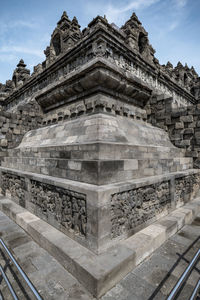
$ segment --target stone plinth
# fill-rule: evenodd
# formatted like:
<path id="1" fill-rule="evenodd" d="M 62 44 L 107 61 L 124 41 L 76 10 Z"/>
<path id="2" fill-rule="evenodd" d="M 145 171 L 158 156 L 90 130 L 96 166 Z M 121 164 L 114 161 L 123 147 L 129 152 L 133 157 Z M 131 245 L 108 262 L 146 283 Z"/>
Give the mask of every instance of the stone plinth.
<path id="1" fill-rule="evenodd" d="M 17 149 L 9 150 L 9 154 L 2 164 L 1 170 L 2 190 L 5 195 L 10 196 L 19 204 L 96 253 L 100 253 L 116 243 L 120 239 L 124 239 L 178 207 L 189 201 L 197 194 L 199 186 L 199 172 L 192 169 L 192 158 L 185 158 L 185 151 L 178 149 L 172 145 L 167 134 L 164 130 L 154 127 L 141 119 L 119 116 L 103 113 L 97 113 L 30 131 L 25 136 Z"/>

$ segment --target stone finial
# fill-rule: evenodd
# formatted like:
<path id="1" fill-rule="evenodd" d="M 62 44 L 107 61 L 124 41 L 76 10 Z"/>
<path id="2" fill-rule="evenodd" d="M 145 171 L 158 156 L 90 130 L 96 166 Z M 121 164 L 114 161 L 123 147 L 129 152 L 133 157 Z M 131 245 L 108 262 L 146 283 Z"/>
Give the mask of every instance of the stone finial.
<path id="1" fill-rule="evenodd" d="M 75 28 L 79 29 L 81 27 L 78 22 L 77 18 L 74 16 L 72 20 L 71 25 L 74 29 Z"/>
<path id="2" fill-rule="evenodd" d="M 74 17 L 71 23 L 70 30 L 69 28 L 68 36 L 70 36 L 72 40 L 72 45 L 81 38 L 81 35 L 80 26 L 76 17 Z M 66 39 L 66 35 L 65 34 L 64 40 Z"/>
<path id="3" fill-rule="evenodd" d="M 57 22 L 57 25 L 60 25 L 65 22 L 70 23 L 71 23 L 70 19 L 69 19 L 67 14 L 65 10 L 62 15 L 60 20 Z"/>
<path id="4" fill-rule="evenodd" d="M 173 64 L 172 63 L 168 61 L 166 65 L 166 68 L 169 69 L 173 69 Z"/>
<path id="5" fill-rule="evenodd" d="M 143 25 L 142 24 L 139 20 L 136 14 L 134 13 L 136 12 L 133 12 L 130 18 L 131 21 L 134 22 L 139 25 Z"/>
<path id="6" fill-rule="evenodd" d="M 13 82 L 15 87 L 17 87 L 25 82 L 30 76 L 30 70 L 28 69 L 26 69 L 26 65 L 23 60 L 22 58 L 17 65 L 17 67 L 14 71 L 13 73 L 12 82 Z"/>
<path id="7" fill-rule="evenodd" d="M 106 22 L 108 23 L 108 21 L 106 17 L 106 15 L 103 16 L 105 17 L 103 17 Z"/>
<path id="8" fill-rule="evenodd" d="M 25 64 L 23 59 L 21 59 L 17 65 L 18 69 L 19 67 L 24 68 L 26 67 L 26 64 Z"/>
<path id="9" fill-rule="evenodd" d="M 197 78 L 198 78 L 198 75 L 194 67 L 192 66 L 190 70 L 194 77 Z"/>
<path id="10" fill-rule="evenodd" d="M 60 20 L 58 21 L 57 26 L 52 34 L 50 43 L 50 47 L 49 45 L 44 52 L 46 56 L 46 64 L 45 62 L 46 67 L 56 60 L 57 57 L 61 54 L 73 47 L 76 42 L 80 40 L 82 35 L 80 30 L 80 26 L 76 17 L 74 17 L 72 21 L 68 18 L 67 13 L 64 11 L 62 15 Z"/>
<path id="11" fill-rule="evenodd" d="M 125 23 L 121 28 L 123 30 L 125 30 L 129 28 L 129 25 L 131 29 L 134 30 L 138 29 L 142 24 L 139 20 L 136 14 L 133 12 L 131 16 Z M 144 31 L 144 28 L 143 29 Z"/>
<path id="12" fill-rule="evenodd" d="M 148 37 L 148 34 L 142 25 L 137 16 L 134 12 L 130 18 L 121 28 L 121 30 L 125 33 L 126 37 L 126 42 L 130 47 L 141 55 L 150 62 L 153 63 L 153 60 L 155 51 L 151 45 L 150 45 Z"/>
<path id="13" fill-rule="evenodd" d="M 177 64 L 176 68 L 184 68 L 181 62 L 179 61 Z"/>

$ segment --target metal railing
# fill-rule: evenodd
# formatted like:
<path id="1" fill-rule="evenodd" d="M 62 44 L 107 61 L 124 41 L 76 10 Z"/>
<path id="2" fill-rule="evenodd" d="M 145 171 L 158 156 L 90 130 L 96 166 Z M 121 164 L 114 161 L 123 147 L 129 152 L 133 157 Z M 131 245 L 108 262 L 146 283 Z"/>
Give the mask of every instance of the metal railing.
<path id="1" fill-rule="evenodd" d="M 15 300 L 18 300 L 18 297 L 17 297 L 13 288 L 3 269 L 1 265 L 0 266 L 0 271 L 2 275 L 2 276 L 6 283 L 10 292 Z"/>
<path id="2" fill-rule="evenodd" d="M 199 279 L 195 287 L 191 296 L 190 300 L 195 300 L 198 295 L 200 291 L 200 279 Z"/>
<path id="3" fill-rule="evenodd" d="M 42 300 L 42 299 L 38 292 L 31 282 L 27 276 L 21 268 L 9 250 L 1 238 L 0 241 L 0 242 L 6 252 L 10 258 L 11 260 L 14 264 L 21 275 L 24 279 L 26 283 L 29 287 L 37 300 Z M 4 271 L 1 265 L 0 266 L 0 271 L 12 295 L 15 300 L 18 300 L 18 298 L 15 293 L 13 288 Z"/>
<path id="4" fill-rule="evenodd" d="M 168 300 L 172 300 L 177 299 L 177 298 L 181 291 L 185 283 L 193 270 L 198 262 L 200 258 L 200 249 L 199 249 L 193 258 L 188 266 L 185 270 L 176 284 L 170 293 L 167 299 Z M 190 300 L 195 300 L 199 292 L 200 286 L 200 279 L 199 279 L 190 298 Z"/>

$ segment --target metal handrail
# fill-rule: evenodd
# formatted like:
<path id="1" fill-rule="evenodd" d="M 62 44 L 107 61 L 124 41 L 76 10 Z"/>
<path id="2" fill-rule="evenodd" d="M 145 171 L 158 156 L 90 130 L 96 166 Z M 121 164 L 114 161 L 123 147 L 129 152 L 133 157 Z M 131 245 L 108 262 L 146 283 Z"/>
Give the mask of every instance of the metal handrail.
<path id="1" fill-rule="evenodd" d="M 188 266 L 185 270 L 180 278 L 170 293 L 170 294 L 167 299 L 168 300 L 172 300 L 176 299 L 176 297 L 181 290 L 183 286 L 183 285 L 190 275 L 193 269 L 197 263 L 200 257 L 200 249 L 199 249 Z"/>
<path id="2" fill-rule="evenodd" d="M 200 290 L 200 279 L 199 279 L 196 285 L 190 298 L 190 300 L 195 300 L 197 295 L 198 295 L 198 294 Z"/>
<path id="3" fill-rule="evenodd" d="M 41 296 L 39 294 L 29 279 L 23 271 L 11 253 L 1 238 L 0 241 L 0 242 L 3 247 L 14 264 L 24 279 L 31 290 L 35 296 L 37 300 L 42 300 Z"/>
<path id="4" fill-rule="evenodd" d="M 10 292 L 12 295 L 14 299 L 14 300 L 18 300 L 18 297 L 17 297 L 15 292 L 10 282 L 3 269 L 1 265 L 0 266 L 0 271 L 3 277 L 3 278 L 5 281 L 10 291 Z"/>

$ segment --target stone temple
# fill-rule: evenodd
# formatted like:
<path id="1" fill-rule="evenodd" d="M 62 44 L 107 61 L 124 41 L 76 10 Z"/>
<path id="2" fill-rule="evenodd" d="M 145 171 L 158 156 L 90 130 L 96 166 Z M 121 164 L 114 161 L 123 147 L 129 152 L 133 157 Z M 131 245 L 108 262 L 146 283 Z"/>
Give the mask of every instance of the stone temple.
<path id="1" fill-rule="evenodd" d="M 51 36 L 50 44 L 44 52 L 46 57 L 45 61 L 35 66 L 32 75 L 21 58 L 11 79 L 0 85 L 0 162 L 1 210 L 28 232 L 34 239 L 52 255 L 96 297 L 100 297 L 173 234 L 191 219 L 187 213 L 188 202 L 194 203 L 199 192 L 200 180 L 200 78 L 193 67 L 184 66 L 179 62 L 175 68 L 169 61 L 166 65 L 161 65 L 155 55 L 155 51 L 149 41 L 148 34 L 135 14 L 120 28 L 113 24 L 109 24 L 106 17 L 96 16 L 82 32 L 75 16 L 71 21 L 65 11 Z M 193 215 L 200 211 L 200 207 L 197 203 Z"/>

